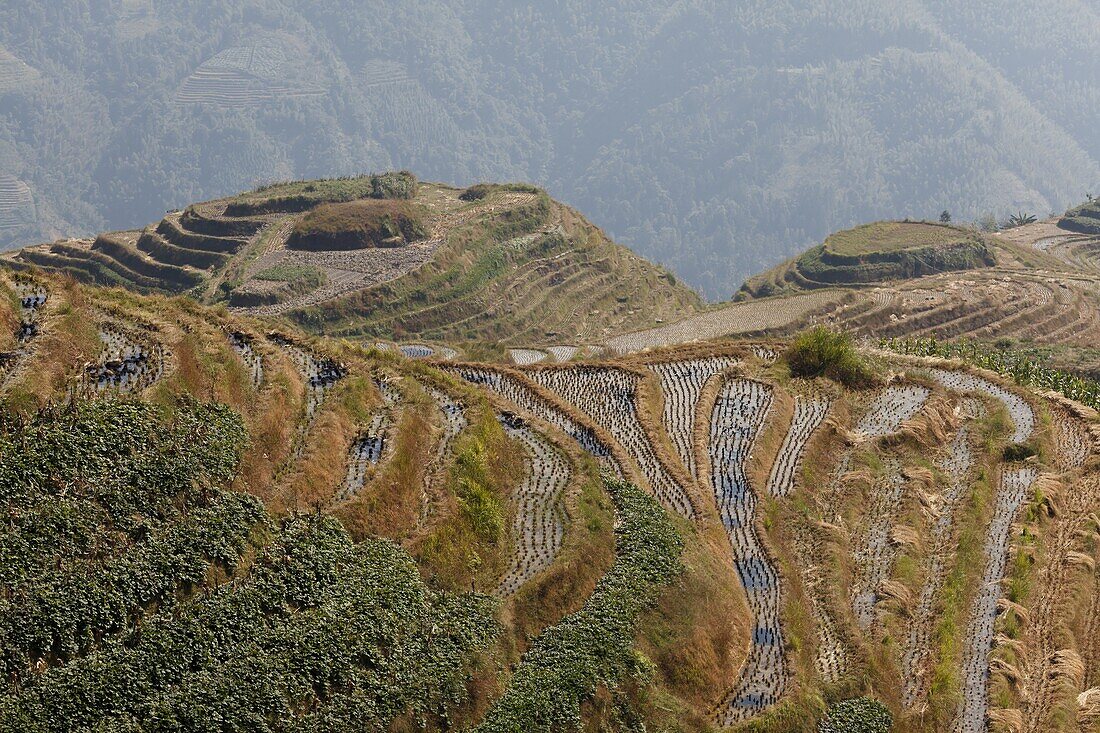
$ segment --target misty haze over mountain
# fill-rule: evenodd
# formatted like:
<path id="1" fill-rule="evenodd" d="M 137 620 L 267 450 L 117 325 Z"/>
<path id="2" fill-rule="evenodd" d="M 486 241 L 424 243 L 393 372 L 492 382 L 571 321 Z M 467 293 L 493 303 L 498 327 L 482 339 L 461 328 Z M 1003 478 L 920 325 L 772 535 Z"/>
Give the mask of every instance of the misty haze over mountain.
<path id="1" fill-rule="evenodd" d="M 145 225 L 173 207 L 275 180 L 408 168 L 424 179 L 465 184 L 480 180 L 526 180 L 575 206 L 624 244 L 671 269 L 710 298 L 728 297 L 746 276 L 778 262 L 842 227 L 876 218 L 935 217 L 945 208 L 959 221 L 1022 210 L 1043 216 L 1064 209 L 1100 187 L 1100 12 L 1075 0 L 841 0 L 826 3 L 767 0 L 521 4 L 488 0 L 418 0 L 400 3 L 286 0 L 28 0 L 5 5 L 0 31 L 0 244 L 8 247 L 57 237 Z"/>

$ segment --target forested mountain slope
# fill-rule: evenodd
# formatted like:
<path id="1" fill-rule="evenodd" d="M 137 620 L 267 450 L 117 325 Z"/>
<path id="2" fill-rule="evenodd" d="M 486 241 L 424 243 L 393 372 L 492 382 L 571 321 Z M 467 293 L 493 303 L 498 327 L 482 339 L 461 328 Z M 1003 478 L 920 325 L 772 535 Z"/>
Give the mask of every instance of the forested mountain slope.
<path id="1" fill-rule="evenodd" d="M 273 180 L 402 168 L 461 186 L 480 180 L 529 180 L 582 209 L 621 242 L 671 269 L 710 298 L 728 297 L 744 278 L 795 254 L 836 229 L 882 217 L 930 217 L 948 208 L 957 220 L 1024 209 L 1041 215 L 1064 208 L 1100 183 L 1100 151 L 1091 130 L 1100 97 L 1100 16 L 1087 3 L 941 0 L 828 3 L 689 0 L 672 5 L 630 1 L 521 7 L 496 0 L 310 3 L 297 0 L 62 1 L 14 3 L 0 28 L 0 241 L 8 245 L 132 226 L 193 201 L 215 198 Z"/>

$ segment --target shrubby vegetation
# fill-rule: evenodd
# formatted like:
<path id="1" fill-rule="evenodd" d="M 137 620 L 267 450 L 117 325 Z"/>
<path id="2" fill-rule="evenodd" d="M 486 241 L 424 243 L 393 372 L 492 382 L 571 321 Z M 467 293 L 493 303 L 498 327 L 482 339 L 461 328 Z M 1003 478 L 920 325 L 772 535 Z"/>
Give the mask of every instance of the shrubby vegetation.
<path id="1" fill-rule="evenodd" d="M 245 216 L 268 213 L 305 211 L 322 204 L 333 204 L 368 199 L 384 200 L 391 199 L 408 200 L 415 197 L 418 185 L 416 177 L 408 170 L 381 174 L 264 185 L 236 198 L 227 205 L 226 214 L 230 216 Z"/>
<path id="2" fill-rule="evenodd" d="M 633 649 L 634 629 L 639 615 L 654 603 L 660 590 L 680 571 L 681 537 L 663 509 L 653 498 L 630 484 L 606 480 L 617 514 L 615 562 L 582 608 L 543 632 L 524 654 L 502 698 L 498 700 L 477 730 L 481 733 L 575 730 L 581 727 L 580 706 L 594 694 L 599 686 L 614 688 L 630 679 L 646 679 L 650 665 Z"/>
<path id="3" fill-rule="evenodd" d="M 186 401 L 172 410 L 123 401 L 102 401 L 46 410 L 24 421 L 5 415 L 0 431 L 0 490 L 10 515 L 0 535 L 3 675 L 0 685 L 0 731 L 203 730 L 216 721 L 221 730 L 383 730 L 399 715 L 414 720 L 437 719 L 465 696 L 465 668 L 496 634 L 492 600 L 480 595 L 448 596 L 426 589 L 410 556 L 391 542 L 372 540 L 355 545 L 335 519 L 317 513 L 272 521 L 255 499 L 219 488 L 232 476 L 245 440 L 241 419 L 225 407 Z"/>
<path id="4" fill-rule="evenodd" d="M 1081 375 L 1047 367 L 1036 353 L 1001 349 L 993 345 L 970 341 L 951 342 L 938 340 L 934 338 L 883 339 L 879 344 L 884 348 L 910 355 L 961 359 L 982 368 L 988 369 L 1013 379 L 1019 385 L 1055 391 L 1094 409 L 1100 410 L 1100 382 Z"/>
<path id="5" fill-rule="evenodd" d="M 783 358 L 790 370 L 792 376 L 804 378 L 827 377 L 848 387 L 857 389 L 869 386 L 874 382 L 874 376 L 856 349 L 849 335 L 819 326 L 801 334 L 793 340 L 784 353 Z"/>
<path id="6" fill-rule="evenodd" d="M 491 183 L 479 183 L 471 186 L 464 190 L 459 196 L 460 200 L 471 202 L 480 200 L 485 198 L 491 193 L 495 191 L 512 191 L 516 192 L 537 194 L 542 193 L 542 189 L 532 185 L 523 183 L 497 184 Z"/>
<path id="7" fill-rule="evenodd" d="M 819 733 L 889 733 L 893 723 L 893 717 L 888 709 L 879 701 L 868 697 L 861 697 L 840 702 L 830 708 L 826 717 L 818 726 Z"/>

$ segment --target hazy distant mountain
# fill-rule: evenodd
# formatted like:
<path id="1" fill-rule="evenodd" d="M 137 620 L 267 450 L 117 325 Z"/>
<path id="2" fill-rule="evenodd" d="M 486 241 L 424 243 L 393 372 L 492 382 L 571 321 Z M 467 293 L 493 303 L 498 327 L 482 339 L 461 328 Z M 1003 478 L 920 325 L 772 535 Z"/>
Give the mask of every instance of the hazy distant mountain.
<path id="1" fill-rule="evenodd" d="M 1022 209 L 1043 215 L 1076 202 L 1100 183 L 1100 141 L 1094 133 L 1100 99 L 1100 14 L 1081 2 L 968 0 L 859 2 L 706 1 L 521 4 L 496 0 L 313 3 L 302 0 L 30 0 L 7 7 L 0 29 L 0 242 L 7 244 L 144 224 L 167 208 L 271 180 L 401 168 L 444 181 L 526 179 L 546 186 L 637 251 L 670 267 L 710 297 L 728 296 L 745 278 L 851 223 L 880 217 L 935 216 L 946 207 L 958 219 Z"/>

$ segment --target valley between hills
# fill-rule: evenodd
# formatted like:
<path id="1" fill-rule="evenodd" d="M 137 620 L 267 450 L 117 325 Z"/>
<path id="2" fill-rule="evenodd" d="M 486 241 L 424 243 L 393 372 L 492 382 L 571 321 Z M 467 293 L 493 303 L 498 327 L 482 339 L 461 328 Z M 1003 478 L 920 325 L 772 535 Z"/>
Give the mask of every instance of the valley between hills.
<path id="1" fill-rule="evenodd" d="M 1059 217 L 989 233 L 944 222 L 878 222 L 835 234 L 802 255 L 748 280 L 727 303 L 709 305 L 667 271 L 618 246 L 580 214 L 526 184 L 449 187 L 399 173 L 275 185 L 171 212 L 143 229 L 31 246 L 0 257 L 0 485 L 9 517 L 0 533 L 0 731 L 70 731 L 237 730 L 1094 731 L 1100 729 L 1100 391 L 1097 356 L 1100 205 L 1090 202 Z"/>

